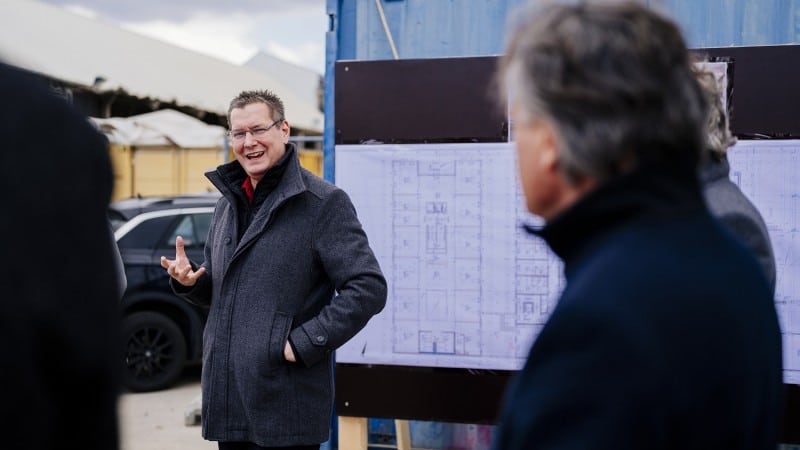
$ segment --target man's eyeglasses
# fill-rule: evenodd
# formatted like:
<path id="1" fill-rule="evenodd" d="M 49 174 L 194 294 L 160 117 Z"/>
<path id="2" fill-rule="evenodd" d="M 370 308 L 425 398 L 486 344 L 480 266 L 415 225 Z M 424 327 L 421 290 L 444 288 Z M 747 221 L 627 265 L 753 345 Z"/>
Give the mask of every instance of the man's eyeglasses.
<path id="1" fill-rule="evenodd" d="M 250 129 L 238 130 L 232 130 L 228 133 L 234 141 L 241 141 L 245 139 L 248 132 L 252 134 L 256 138 L 260 137 L 266 134 L 269 130 L 283 121 L 283 119 L 279 119 L 274 122 L 270 125 L 266 127 L 258 127 Z"/>

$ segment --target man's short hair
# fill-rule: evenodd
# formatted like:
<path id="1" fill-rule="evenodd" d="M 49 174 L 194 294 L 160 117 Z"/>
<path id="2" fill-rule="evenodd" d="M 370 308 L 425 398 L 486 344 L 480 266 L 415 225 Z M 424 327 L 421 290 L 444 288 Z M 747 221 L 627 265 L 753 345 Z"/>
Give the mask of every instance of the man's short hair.
<path id="1" fill-rule="evenodd" d="M 519 113 L 517 119 L 526 123 L 540 116 L 551 120 L 557 129 L 561 145 L 560 167 L 568 181 L 574 182 L 586 177 L 602 180 L 640 166 L 658 164 L 698 164 L 703 141 L 706 112 L 706 104 L 691 67 L 690 56 L 681 33 L 673 22 L 637 3 L 628 2 L 609 4 L 550 5 L 544 8 L 515 15 L 517 19 L 498 73 L 501 100 L 509 97 Z"/>
<path id="2" fill-rule="evenodd" d="M 256 103 L 264 103 L 269 107 L 274 121 L 285 119 L 284 110 L 284 106 L 282 101 L 276 94 L 269 90 L 253 90 L 251 91 L 243 91 L 234 98 L 231 102 L 228 111 L 227 116 L 229 127 L 230 125 L 230 117 L 232 109 L 242 108 L 249 104 Z"/>

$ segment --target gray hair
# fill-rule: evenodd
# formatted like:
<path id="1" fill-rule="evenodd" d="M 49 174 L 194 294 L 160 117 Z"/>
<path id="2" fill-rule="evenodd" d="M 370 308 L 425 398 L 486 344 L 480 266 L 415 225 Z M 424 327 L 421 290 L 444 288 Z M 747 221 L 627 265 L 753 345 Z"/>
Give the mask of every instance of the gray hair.
<path id="1" fill-rule="evenodd" d="M 271 112 L 273 121 L 283 120 L 285 118 L 284 113 L 284 106 L 282 100 L 275 94 L 271 91 L 267 90 L 255 90 L 251 91 L 243 91 L 232 100 L 229 106 L 227 116 L 228 122 L 230 127 L 230 114 L 233 109 L 242 108 L 248 104 L 257 103 L 264 103 L 269 107 Z"/>
<path id="2" fill-rule="evenodd" d="M 638 4 L 630 2 L 609 4 L 550 5 L 540 10 L 523 12 L 511 35 L 497 75 L 501 100 L 509 94 L 522 122 L 529 122 L 537 117 L 550 119 L 557 130 L 561 144 L 560 166 L 566 178 L 573 183 L 585 177 L 603 180 L 640 166 L 661 164 L 697 166 L 702 146 L 706 104 L 691 67 L 690 57 L 682 35 L 674 23 Z"/>
<path id="3" fill-rule="evenodd" d="M 706 123 L 706 133 L 705 148 L 718 157 L 725 155 L 728 149 L 736 143 L 736 139 L 731 132 L 729 128 L 728 114 L 724 109 L 722 98 L 722 87 L 714 74 L 708 71 L 699 70 L 697 74 L 698 82 L 706 95 L 706 99 L 709 107 Z"/>

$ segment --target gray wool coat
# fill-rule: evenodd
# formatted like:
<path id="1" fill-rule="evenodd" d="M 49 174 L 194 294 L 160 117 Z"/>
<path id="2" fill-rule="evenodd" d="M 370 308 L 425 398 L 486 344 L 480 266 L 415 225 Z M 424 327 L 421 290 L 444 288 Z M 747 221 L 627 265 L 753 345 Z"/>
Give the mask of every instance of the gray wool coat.
<path id="1" fill-rule="evenodd" d="M 706 161 L 701 169 L 700 176 L 703 187 L 703 194 L 708 207 L 712 213 L 725 227 L 731 233 L 755 255 L 768 279 L 773 295 L 776 287 L 776 263 L 767 227 L 761 215 L 755 206 L 729 178 L 730 167 L 727 157 L 723 156 L 720 160 L 712 156 Z"/>
<path id="2" fill-rule="evenodd" d="M 205 439 L 220 441 L 247 441 L 262 446 L 314 445 L 328 440 L 332 409 L 333 394 L 331 353 L 361 330 L 370 318 L 384 307 L 387 293 L 386 282 L 349 198 L 345 192 L 302 168 L 290 143 L 287 150 L 291 158 L 280 182 L 265 200 L 238 244 L 236 240 L 238 223 L 234 189 L 241 189 L 230 177 L 242 169 L 235 160 L 205 174 L 223 195 L 216 207 L 205 250 L 205 274 L 189 291 L 173 286 L 187 301 L 211 307 L 204 332 L 202 382 L 202 431 Z M 299 359 L 298 364 L 284 360 L 284 345 L 289 339 Z"/>

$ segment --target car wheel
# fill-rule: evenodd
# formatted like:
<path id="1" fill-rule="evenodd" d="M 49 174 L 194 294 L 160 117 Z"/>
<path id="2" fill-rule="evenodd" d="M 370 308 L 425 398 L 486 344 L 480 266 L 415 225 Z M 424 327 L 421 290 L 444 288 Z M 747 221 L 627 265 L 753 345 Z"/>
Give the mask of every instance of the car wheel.
<path id="1" fill-rule="evenodd" d="M 123 374 L 123 383 L 130 391 L 152 391 L 166 388 L 172 385 L 177 379 L 181 373 L 186 359 L 186 344 L 180 329 L 168 316 L 155 312 L 138 312 L 128 315 L 123 319 L 122 326 L 125 364 Z"/>

